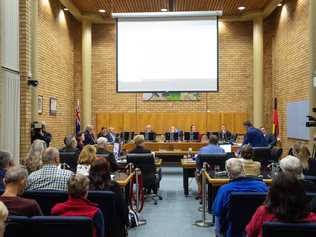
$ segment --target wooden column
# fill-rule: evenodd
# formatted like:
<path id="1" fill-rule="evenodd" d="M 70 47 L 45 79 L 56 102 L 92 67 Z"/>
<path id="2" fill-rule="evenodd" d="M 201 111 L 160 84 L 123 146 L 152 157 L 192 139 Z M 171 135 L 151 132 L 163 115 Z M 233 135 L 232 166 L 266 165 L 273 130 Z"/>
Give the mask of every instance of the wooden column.
<path id="1" fill-rule="evenodd" d="M 38 81 L 38 46 L 38 0 L 32 0 L 31 5 L 32 3 L 32 9 L 31 30 L 31 69 L 32 75 L 31 80 L 36 80 Z M 35 86 L 30 86 L 31 88 L 31 118 L 32 122 L 37 121 L 38 121 L 38 110 L 37 95 L 38 97 L 37 91 L 37 87 Z"/>

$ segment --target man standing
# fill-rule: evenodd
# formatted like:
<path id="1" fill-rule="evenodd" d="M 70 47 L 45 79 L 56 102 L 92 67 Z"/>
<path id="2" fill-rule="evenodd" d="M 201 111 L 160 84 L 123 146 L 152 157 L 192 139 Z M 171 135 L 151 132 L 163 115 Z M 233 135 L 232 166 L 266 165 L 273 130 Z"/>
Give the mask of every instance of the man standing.
<path id="1" fill-rule="evenodd" d="M 247 132 L 246 133 L 244 137 L 243 145 L 248 144 L 249 144 L 253 147 L 263 147 L 267 146 L 267 143 L 265 138 L 261 130 L 254 127 L 250 121 L 248 120 L 243 123 L 243 124 Z"/>

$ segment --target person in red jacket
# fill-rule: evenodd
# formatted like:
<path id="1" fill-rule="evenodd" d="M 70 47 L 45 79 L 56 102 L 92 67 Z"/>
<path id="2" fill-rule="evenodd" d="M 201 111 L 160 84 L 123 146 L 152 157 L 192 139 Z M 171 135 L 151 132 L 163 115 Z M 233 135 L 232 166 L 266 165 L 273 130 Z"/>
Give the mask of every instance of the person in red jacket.
<path id="1" fill-rule="evenodd" d="M 300 182 L 296 176 L 289 174 L 279 173 L 277 177 L 274 179 L 266 200 L 264 204 L 258 208 L 246 228 L 246 232 L 248 237 L 262 237 L 262 227 L 265 222 L 277 221 L 293 223 L 294 222 L 316 222 L 316 214 L 310 212 L 309 202 L 307 200 L 306 194 L 304 189 L 304 185 Z"/>
<path id="2" fill-rule="evenodd" d="M 81 216 L 91 218 L 94 224 L 93 237 L 103 237 L 105 232 L 104 227 L 104 218 L 102 213 L 96 204 L 89 202 L 87 198 L 89 187 L 89 181 L 88 177 L 78 174 L 71 177 L 68 182 L 68 188 L 69 198 L 67 202 L 57 204 L 52 208 L 51 213 L 52 215 L 65 216 Z"/>

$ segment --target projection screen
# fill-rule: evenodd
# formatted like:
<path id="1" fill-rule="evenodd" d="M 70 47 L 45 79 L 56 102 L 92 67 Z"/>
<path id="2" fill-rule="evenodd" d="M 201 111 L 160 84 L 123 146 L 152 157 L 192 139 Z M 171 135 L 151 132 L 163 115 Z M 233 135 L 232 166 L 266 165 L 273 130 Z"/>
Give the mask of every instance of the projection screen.
<path id="1" fill-rule="evenodd" d="M 180 92 L 218 91 L 218 23 L 217 16 L 197 17 L 151 17 L 117 18 L 117 92 L 169 92 L 176 91 Z"/>

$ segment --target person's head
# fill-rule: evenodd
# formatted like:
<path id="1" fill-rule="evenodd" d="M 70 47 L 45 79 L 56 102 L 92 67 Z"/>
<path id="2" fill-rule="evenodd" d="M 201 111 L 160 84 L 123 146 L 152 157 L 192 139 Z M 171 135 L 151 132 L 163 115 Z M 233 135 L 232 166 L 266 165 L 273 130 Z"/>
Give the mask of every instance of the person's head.
<path id="1" fill-rule="evenodd" d="M 107 128 L 106 127 L 102 127 L 100 131 L 100 133 L 104 134 L 105 133 L 107 132 Z"/>
<path id="2" fill-rule="evenodd" d="M 22 195 L 26 186 L 27 181 L 28 173 L 26 169 L 20 166 L 14 166 L 10 168 L 9 168 L 6 173 L 4 179 L 4 180 L 6 191 L 9 190 L 15 192 L 14 195 Z"/>
<path id="3" fill-rule="evenodd" d="M 279 161 L 280 167 L 283 173 L 291 175 L 295 175 L 298 179 L 303 179 L 303 167 L 299 159 L 296 157 L 289 155 Z"/>
<path id="4" fill-rule="evenodd" d="M 80 174 L 76 174 L 76 175 L 71 176 L 68 182 L 68 193 L 71 198 L 86 198 L 88 194 L 89 186 L 89 178 L 85 176 Z"/>
<path id="5" fill-rule="evenodd" d="M 77 141 L 82 142 L 85 140 L 84 133 L 85 132 L 81 132 L 77 133 L 76 137 Z"/>
<path id="6" fill-rule="evenodd" d="M 134 142 L 136 146 L 144 146 L 144 144 L 145 140 L 143 135 L 136 135 L 134 138 Z"/>
<path id="7" fill-rule="evenodd" d="M 227 172 L 230 179 L 235 179 L 240 177 L 244 177 L 245 175 L 242 162 L 240 159 L 236 158 L 231 158 L 227 160 L 225 166 Z"/>
<path id="8" fill-rule="evenodd" d="M 303 167 L 303 169 L 308 169 L 309 167 L 309 159 L 311 158 L 311 154 L 308 147 L 305 145 L 303 145 L 300 150 L 300 151 L 297 156 L 300 160 Z"/>
<path id="9" fill-rule="evenodd" d="M 192 132 L 196 132 L 197 130 L 197 128 L 195 124 L 192 124 L 190 128 L 191 133 Z"/>
<path id="10" fill-rule="evenodd" d="M 113 134 L 115 133 L 115 131 L 114 127 L 109 127 L 109 132 Z"/>
<path id="11" fill-rule="evenodd" d="M 11 153 L 4 151 L 0 151 L 0 169 L 3 170 L 7 170 L 9 168 L 12 157 L 11 159 Z"/>
<path id="12" fill-rule="evenodd" d="M 2 237 L 4 234 L 6 226 L 5 227 L 5 222 L 7 219 L 9 213 L 7 208 L 1 200 L 0 203 L 0 237 Z"/>
<path id="13" fill-rule="evenodd" d="M 301 220 L 309 213 L 309 202 L 307 201 L 303 183 L 294 175 L 280 172 L 274 179 L 268 193 L 266 204 L 268 206 L 269 212 L 273 214 L 281 221 L 289 222 Z"/>
<path id="14" fill-rule="evenodd" d="M 51 164 L 55 165 L 59 165 L 59 161 L 60 161 L 59 157 L 59 153 L 58 149 L 53 147 L 48 147 L 44 152 L 42 158 L 43 165 Z"/>
<path id="15" fill-rule="evenodd" d="M 87 125 L 86 129 L 84 130 L 90 134 L 93 134 L 93 126 L 91 125 Z"/>
<path id="16" fill-rule="evenodd" d="M 260 129 L 264 135 L 266 135 L 266 131 L 264 127 L 261 127 Z"/>
<path id="17" fill-rule="evenodd" d="M 210 135 L 209 138 L 209 144 L 217 145 L 218 143 L 218 137 L 215 135 Z"/>
<path id="18" fill-rule="evenodd" d="M 152 126 L 149 124 L 145 126 L 145 132 L 151 132 L 152 130 Z"/>
<path id="19" fill-rule="evenodd" d="M 171 126 L 170 129 L 171 134 L 172 133 L 176 132 L 176 127 L 175 126 Z"/>
<path id="20" fill-rule="evenodd" d="M 110 165 L 108 161 L 106 159 L 102 158 L 103 159 L 99 158 L 101 159 L 96 159 L 91 165 L 89 173 L 90 187 L 90 189 L 97 190 L 101 190 L 111 182 L 110 171 Z"/>
<path id="21" fill-rule="evenodd" d="M 244 120 L 243 126 L 247 129 L 254 126 L 253 125 L 251 122 L 252 121 L 247 120 L 245 122 Z"/>
<path id="22" fill-rule="evenodd" d="M 38 140 L 33 141 L 33 142 L 27 155 L 27 157 L 25 161 L 25 164 L 29 172 L 32 172 L 37 170 L 41 167 L 43 160 L 42 161 L 43 154 L 45 150 L 47 147 L 46 143 L 42 140 L 36 139 Z"/>
<path id="23" fill-rule="evenodd" d="M 289 155 L 292 155 L 296 157 L 297 157 L 301 150 L 302 146 L 301 144 L 298 143 L 294 144 L 291 148 L 291 154 Z"/>
<path id="24" fill-rule="evenodd" d="M 97 140 L 97 144 L 98 148 L 106 149 L 107 147 L 108 142 L 107 138 L 103 137 L 99 137 Z"/>
<path id="25" fill-rule="evenodd" d="M 253 149 L 251 145 L 250 144 L 246 144 L 242 146 L 241 149 L 240 153 L 241 157 L 245 159 L 250 160 L 253 158 Z"/>
<path id="26" fill-rule="evenodd" d="M 96 150 L 95 146 L 91 145 L 86 145 L 82 150 L 79 156 L 79 158 L 78 163 L 81 164 L 91 165 L 92 163 L 96 158 Z"/>
<path id="27" fill-rule="evenodd" d="M 64 143 L 67 148 L 76 148 L 77 146 L 77 141 L 74 135 L 70 134 L 72 135 L 67 135 L 64 139 Z"/>
<path id="28" fill-rule="evenodd" d="M 226 128 L 224 124 L 221 125 L 221 130 L 224 131 L 226 131 Z"/>

